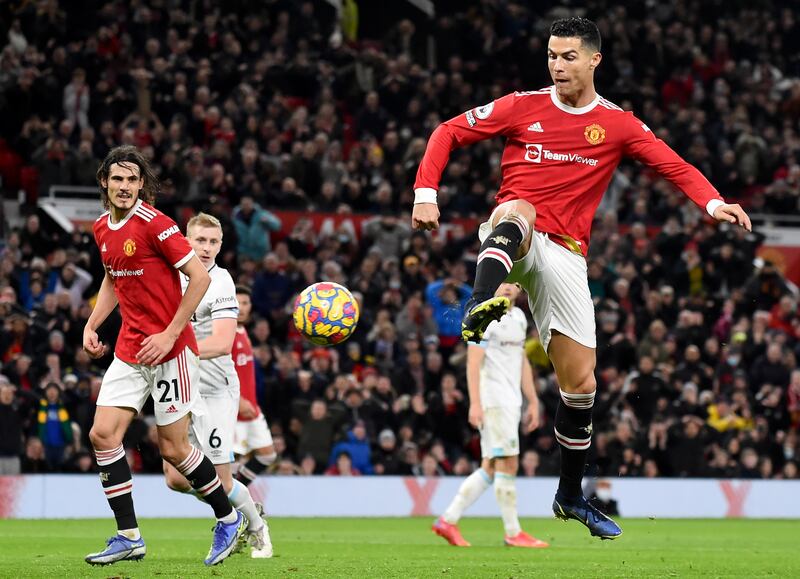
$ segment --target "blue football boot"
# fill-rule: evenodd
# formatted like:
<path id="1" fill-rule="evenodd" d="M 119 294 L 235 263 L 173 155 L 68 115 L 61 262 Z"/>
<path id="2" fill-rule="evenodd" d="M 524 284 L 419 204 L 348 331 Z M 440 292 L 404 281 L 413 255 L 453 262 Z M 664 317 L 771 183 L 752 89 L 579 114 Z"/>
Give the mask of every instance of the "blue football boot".
<path id="1" fill-rule="evenodd" d="M 142 559 L 146 553 L 146 547 L 142 537 L 135 541 L 118 534 L 107 540 L 106 547 L 103 551 L 90 554 L 85 557 L 85 561 L 92 565 L 105 565 L 124 560 L 132 560 L 137 561 Z"/>
<path id="2" fill-rule="evenodd" d="M 247 520 L 241 512 L 234 510 L 238 517 L 235 522 L 228 524 L 218 521 L 213 530 L 213 535 L 212 544 L 207 557 L 204 562 L 209 566 L 215 565 L 221 562 L 231 554 L 237 546 L 239 538 L 244 531 L 247 525 Z"/>
<path id="3" fill-rule="evenodd" d="M 561 493 L 557 491 L 552 507 L 556 517 L 565 521 L 573 518 L 585 525 L 590 531 L 591 535 L 600 537 L 601 539 L 614 540 L 622 534 L 621 528 L 610 518 L 602 513 L 595 507 L 582 495 L 576 499 L 569 501 L 564 498 Z"/>

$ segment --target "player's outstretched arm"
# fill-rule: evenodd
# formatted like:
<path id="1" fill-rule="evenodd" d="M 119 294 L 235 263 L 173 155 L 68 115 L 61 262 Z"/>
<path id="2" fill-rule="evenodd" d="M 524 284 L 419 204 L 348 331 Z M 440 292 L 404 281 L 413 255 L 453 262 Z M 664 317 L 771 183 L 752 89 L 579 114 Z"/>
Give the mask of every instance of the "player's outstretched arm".
<path id="1" fill-rule="evenodd" d="M 429 138 L 425 152 L 419 166 L 414 185 L 415 199 L 412 214 L 412 228 L 419 230 L 431 230 L 439 227 L 439 211 L 437 203 L 437 193 L 442 175 L 452 150 L 483 140 L 507 134 L 514 120 L 514 112 L 515 94 L 509 94 L 485 105 L 467 111 L 438 125 Z"/>
<path id="2" fill-rule="evenodd" d="M 206 269 L 197 256 L 193 255 L 179 270 L 189 278 L 188 286 L 173 318 L 167 327 L 163 332 L 147 337 L 142 343 L 142 348 L 137 355 L 137 359 L 141 365 L 157 365 L 170 351 L 202 299 L 210 284 L 210 277 Z"/>
<path id="3" fill-rule="evenodd" d="M 752 231 L 752 226 L 750 218 L 739 204 L 734 204 L 720 203 L 713 211 L 713 216 L 717 221 L 724 222 L 728 222 L 739 225 L 748 231 Z"/>
<path id="4" fill-rule="evenodd" d="M 480 372 L 483 361 L 485 357 L 485 351 L 483 347 L 476 345 L 469 345 L 467 353 L 467 377 L 468 393 L 470 402 L 468 419 L 470 424 L 477 429 L 481 429 L 483 422 L 483 413 L 480 394 Z"/>
<path id="5" fill-rule="evenodd" d="M 85 326 L 83 336 L 83 349 L 93 358 L 99 358 L 105 354 L 106 346 L 99 339 L 96 331 L 119 303 L 113 288 L 113 283 L 108 272 L 106 270 L 97 298 L 95 306 Z"/>
<path id="6" fill-rule="evenodd" d="M 528 406 L 523 423 L 524 432 L 529 433 L 539 427 L 539 402 L 534 383 L 533 370 L 527 355 L 523 355 L 522 382 L 521 384 L 522 392 L 528 402 Z"/>
<path id="7" fill-rule="evenodd" d="M 749 217 L 739 205 L 726 203 L 719 193 L 700 171 L 682 158 L 663 141 L 656 137 L 648 127 L 633 115 L 626 114 L 622 125 L 625 132 L 625 150 L 626 154 L 648 165 L 680 189 L 700 207 L 705 209 L 707 213 L 717 220 L 738 224 L 751 232 L 752 226 Z"/>

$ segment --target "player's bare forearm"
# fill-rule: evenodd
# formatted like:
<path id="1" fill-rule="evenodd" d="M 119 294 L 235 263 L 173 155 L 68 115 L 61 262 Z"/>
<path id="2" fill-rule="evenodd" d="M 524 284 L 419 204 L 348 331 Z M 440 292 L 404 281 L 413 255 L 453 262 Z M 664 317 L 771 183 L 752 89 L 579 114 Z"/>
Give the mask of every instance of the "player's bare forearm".
<path id="1" fill-rule="evenodd" d="M 165 331 L 176 339 L 181 333 L 186 326 L 206 292 L 211 282 L 209 274 L 205 267 L 195 255 L 189 261 L 180 268 L 180 271 L 186 275 L 189 279 L 188 285 L 177 310 L 172 320 Z"/>
<path id="2" fill-rule="evenodd" d="M 539 403 L 535 388 L 532 368 L 527 356 L 524 355 L 523 362 L 521 386 L 522 392 L 528 402 L 525 419 L 523 420 L 524 432 L 529 433 L 539 427 Z"/>
<path id="3" fill-rule="evenodd" d="M 99 289 L 95 306 L 86 323 L 86 329 L 92 331 L 96 331 L 102 324 L 116 307 L 118 303 L 116 295 L 113 288 L 113 283 L 107 271 Z"/>
<path id="4" fill-rule="evenodd" d="M 106 272 L 99 291 L 95 307 L 89 317 L 83 331 L 83 349 L 94 359 L 100 358 L 107 352 L 107 348 L 99 339 L 96 330 L 105 320 L 117 305 L 118 301 L 113 288 L 113 283 L 107 271 Z"/>
<path id="5" fill-rule="evenodd" d="M 536 393 L 534 382 L 533 371 L 532 367 L 528 358 L 524 355 L 523 362 L 521 388 L 524 397 L 525 397 L 529 404 L 538 408 L 538 397 Z"/>
<path id="6" fill-rule="evenodd" d="M 236 334 L 237 320 L 234 318 L 225 318 L 223 319 L 217 319 L 212 321 L 212 331 L 211 335 L 202 340 L 198 341 L 199 359 L 211 359 L 231 353 Z"/>
<path id="7" fill-rule="evenodd" d="M 474 405 L 481 406 L 480 387 L 480 371 L 486 353 L 482 347 L 473 345 L 469 345 L 467 355 L 467 382 L 470 405 Z"/>

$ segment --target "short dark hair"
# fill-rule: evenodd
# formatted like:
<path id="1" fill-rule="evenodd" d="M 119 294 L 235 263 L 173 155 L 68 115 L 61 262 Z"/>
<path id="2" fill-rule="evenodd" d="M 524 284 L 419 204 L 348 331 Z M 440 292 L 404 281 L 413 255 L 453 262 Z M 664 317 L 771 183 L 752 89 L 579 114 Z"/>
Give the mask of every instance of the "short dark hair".
<path id="1" fill-rule="evenodd" d="M 139 197 L 148 204 L 154 205 L 158 188 L 158 180 L 147 159 L 135 146 L 123 145 L 110 150 L 96 172 L 96 178 L 101 191 L 101 200 L 106 211 L 110 208 L 107 189 L 102 182 L 108 180 L 112 164 L 133 164 L 138 166 L 140 171 L 140 178 L 144 180 L 143 186 L 139 193 Z"/>
<path id="2" fill-rule="evenodd" d="M 252 297 L 252 290 L 249 286 L 241 284 L 237 284 L 235 287 L 235 293 L 238 295 L 247 295 L 248 297 Z"/>
<path id="3" fill-rule="evenodd" d="M 599 52 L 601 48 L 601 36 L 597 25 L 592 21 L 588 19 L 580 17 L 571 17 L 554 21 L 550 29 L 550 35 L 558 37 L 577 37 L 581 39 L 583 45 L 595 52 Z"/>

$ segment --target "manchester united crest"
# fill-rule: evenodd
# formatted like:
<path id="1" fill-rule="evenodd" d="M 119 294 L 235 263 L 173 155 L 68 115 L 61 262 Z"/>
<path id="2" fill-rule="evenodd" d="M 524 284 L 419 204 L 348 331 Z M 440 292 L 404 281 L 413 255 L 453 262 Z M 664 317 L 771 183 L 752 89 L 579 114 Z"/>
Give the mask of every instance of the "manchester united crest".
<path id="1" fill-rule="evenodd" d="M 123 245 L 123 250 L 126 256 L 130 257 L 134 255 L 136 251 L 136 245 L 134 239 L 127 239 Z"/>
<path id="2" fill-rule="evenodd" d="M 588 143 L 592 145 L 597 145 L 601 143 L 605 140 L 606 132 L 604 128 L 598 124 L 591 124 L 585 128 L 584 135 Z"/>

